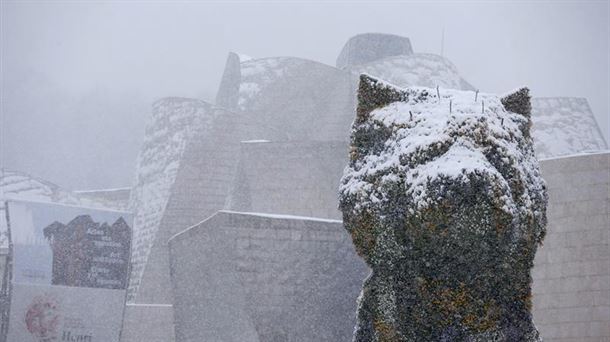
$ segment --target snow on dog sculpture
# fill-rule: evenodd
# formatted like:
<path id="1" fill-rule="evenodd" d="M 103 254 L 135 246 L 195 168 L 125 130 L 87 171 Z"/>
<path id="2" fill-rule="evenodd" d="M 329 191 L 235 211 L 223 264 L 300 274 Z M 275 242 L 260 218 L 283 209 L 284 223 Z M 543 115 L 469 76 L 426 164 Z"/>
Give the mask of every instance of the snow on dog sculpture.
<path id="1" fill-rule="evenodd" d="M 358 319 L 353 341 L 541 341 L 531 317 L 531 270 L 536 250 L 545 236 L 547 194 L 532 147 L 529 89 L 522 88 L 505 97 L 468 91 L 422 88 L 399 88 L 363 74 L 359 83 L 357 115 L 352 128 L 350 160 L 340 185 L 340 203 L 345 225 L 359 254 L 373 270 L 365 281 L 358 305 Z"/>

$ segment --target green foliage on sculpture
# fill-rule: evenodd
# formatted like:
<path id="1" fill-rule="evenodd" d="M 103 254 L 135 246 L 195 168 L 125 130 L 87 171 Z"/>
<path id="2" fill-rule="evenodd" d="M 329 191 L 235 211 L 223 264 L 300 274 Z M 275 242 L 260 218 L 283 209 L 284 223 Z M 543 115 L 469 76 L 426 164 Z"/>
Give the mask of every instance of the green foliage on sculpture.
<path id="1" fill-rule="evenodd" d="M 541 341 L 531 317 L 531 270 L 536 250 L 545 236 L 547 195 L 529 135 L 530 115 L 529 89 L 523 88 L 503 98 L 491 94 L 417 87 L 402 89 L 363 74 L 360 79 L 357 115 L 352 128 L 350 162 L 341 181 L 340 202 L 345 227 L 351 235 L 358 253 L 373 270 L 364 283 L 358 306 L 358 319 L 353 341 Z"/>

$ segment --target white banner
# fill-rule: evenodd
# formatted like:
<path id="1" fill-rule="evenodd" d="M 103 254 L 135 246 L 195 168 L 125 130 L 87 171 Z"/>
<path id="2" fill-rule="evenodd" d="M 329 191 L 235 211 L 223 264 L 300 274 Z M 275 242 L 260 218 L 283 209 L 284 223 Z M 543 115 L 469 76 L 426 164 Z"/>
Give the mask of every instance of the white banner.
<path id="1" fill-rule="evenodd" d="M 10 294 L 10 309 L 8 325 L 8 342 L 118 342 L 122 325 L 129 271 L 132 215 L 128 213 L 45 203 L 10 201 L 8 205 L 8 225 L 11 235 L 13 264 Z"/>

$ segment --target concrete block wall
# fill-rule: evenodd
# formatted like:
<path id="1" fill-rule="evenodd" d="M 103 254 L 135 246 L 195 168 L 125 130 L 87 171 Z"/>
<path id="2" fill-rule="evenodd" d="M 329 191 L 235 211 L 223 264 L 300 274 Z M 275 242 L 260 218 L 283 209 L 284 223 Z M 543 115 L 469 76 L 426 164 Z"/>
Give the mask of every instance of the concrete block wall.
<path id="1" fill-rule="evenodd" d="M 203 341 L 350 341 L 355 321 L 356 301 L 362 281 L 369 271 L 354 251 L 351 240 L 339 221 L 231 212 L 220 212 L 207 220 L 177 235 L 169 241 L 176 324 L 176 340 L 182 342 Z"/>
<path id="2" fill-rule="evenodd" d="M 142 284 L 136 298 L 137 303 L 171 304 L 171 289 L 169 281 L 169 266 L 167 246 L 168 239 L 173 235 L 207 218 L 223 208 L 237 164 L 237 159 L 232 157 L 239 154 L 239 142 L 244 130 L 243 125 L 239 123 L 239 115 L 232 112 L 223 111 L 212 123 L 212 128 L 207 135 L 200 135 L 190 141 L 182 156 L 181 165 L 171 189 L 170 195 L 147 263 L 143 273 Z"/>
<path id="3" fill-rule="evenodd" d="M 123 330 L 121 336 L 121 342 L 170 342 L 174 340 L 173 313 L 173 309 L 171 305 L 163 304 L 128 304 L 125 309 Z"/>
<path id="4" fill-rule="evenodd" d="M 610 228 L 609 213 L 610 153 L 601 153 L 545 160 L 541 161 L 542 174 L 547 183 L 549 196 L 548 215 L 548 231 L 543 247 L 538 250 L 533 271 L 533 308 L 534 320 L 545 342 L 610 342 Z"/>
<path id="5" fill-rule="evenodd" d="M 264 86 L 265 80 L 252 75 L 248 82 L 261 83 L 261 89 L 254 100 L 235 112 L 205 104 L 206 118 L 212 117 L 197 134 L 188 139 L 184 152 L 174 153 L 180 164 L 175 177 L 168 181 L 171 187 L 168 193 L 160 193 L 156 202 L 165 205 L 158 207 L 145 202 L 142 206 L 150 209 L 150 215 L 155 217 L 154 227 L 159 219 L 158 228 L 146 230 L 145 238 L 146 246 L 151 245 L 149 255 L 147 248 L 136 248 L 135 259 L 144 261 L 135 263 L 134 268 L 142 278 L 135 277 L 139 287 L 135 301 L 139 303 L 168 303 L 169 284 L 167 276 L 159 276 L 168 273 L 166 243 L 170 236 L 206 218 L 224 207 L 231 183 L 234 179 L 239 153 L 240 141 L 258 139 L 270 140 L 325 141 L 337 136 L 347 140 L 353 111 L 353 97 L 352 78 L 350 74 L 320 63 L 294 58 L 280 58 L 277 73 L 283 76 Z M 160 149 L 158 154 L 162 155 L 166 146 L 171 144 L 172 140 L 153 132 L 164 127 L 153 125 L 146 139 L 156 142 L 154 147 Z M 146 155 L 154 159 L 155 151 L 145 146 Z M 158 113 L 158 121 L 168 120 L 164 115 L 169 113 Z M 240 64 L 242 68 L 258 61 L 252 60 Z M 154 176 L 164 177 L 166 172 L 160 170 Z M 179 99 L 180 101 L 203 102 L 192 99 Z M 154 184 L 143 185 L 156 190 Z M 140 246 L 137 233 L 135 246 Z M 139 249 L 144 250 L 144 255 L 140 258 Z M 302 96 L 305 88 L 308 96 Z M 328 175 L 319 175 L 323 180 Z M 163 168 L 167 165 L 159 163 Z"/>
<path id="6" fill-rule="evenodd" d="M 239 142 L 245 131 L 251 131 L 241 121 L 238 114 L 220 109 L 213 109 L 222 113 L 217 113 L 208 134 L 199 134 L 189 141 L 181 157 L 182 159 L 170 192 L 147 262 L 143 270 L 141 284 L 134 302 L 140 305 L 137 310 L 132 308 L 123 325 L 128 336 L 137 336 L 135 332 L 146 334 L 148 325 L 167 326 L 171 337 L 163 341 L 174 342 L 173 316 L 168 249 L 167 241 L 174 234 L 210 216 L 218 210 L 222 209 L 237 165 L 237 159 L 232 157 L 239 154 Z M 165 308 L 162 314 L 157 311 L 157 305 Z"/>

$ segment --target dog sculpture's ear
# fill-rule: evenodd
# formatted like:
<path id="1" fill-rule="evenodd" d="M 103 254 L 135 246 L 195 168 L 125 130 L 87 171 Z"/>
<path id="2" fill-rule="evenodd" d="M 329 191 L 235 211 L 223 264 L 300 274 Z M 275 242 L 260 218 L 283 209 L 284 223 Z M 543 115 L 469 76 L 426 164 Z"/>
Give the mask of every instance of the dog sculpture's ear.
<path id="1" fill-rule="evenodd" d="M 506 110 L 516 113 L 520 114 L 530 119 L 532 110 L 531 103 L 531 97 L 529 93 L 529 89 L 526 87 L 522 87 L 507 95 L 501 98 L 501 101 Z"/>
<path id="2" fill-rule="evenodd" d="M 501 98 L 501 102 L 506 110 L 511 112 L 516 113 L 521 115 L 527 119 L 520 125 L 520 129 L 524 135 L 529 138 L 532 124 L 531 117 L 531 97 L 529 93 L 529 89 L 526 87 L 522 87 L 505 96 Z"/>
<path id="3" fill-rule="evenodd" d="M 370 150 L 377 144 L 382 143 L 384 135 L 380 129 L 370 125 L 370 113 L 376 109 L 398 101 L 403 101 L 407 99 L 407 93 L 406 91 L 366 74 L 361 74 L 357 94 L 358 102 L 356 112 L 356 117 L 352 126 L 351 147 L 350 158 L 353 162 L 360 157 L 369 154 Z"/>
<path id="4" fill-rule="evenodd" d="M 358 103 L 355 123 L 362 123 L 367 121 L 370 113 L 374 109 L 382 107 L 393 102 L 405 100 L 407 96 L 405 92 L 390 85 L 378 79 L 366 74 L 361 74 L 358 90 Z"/>

